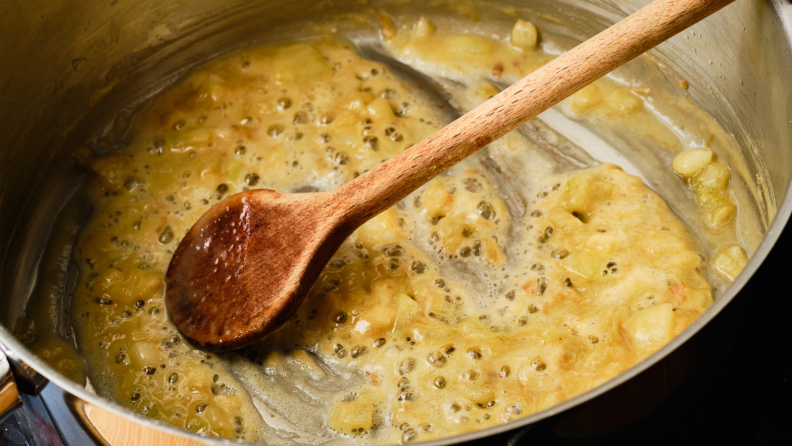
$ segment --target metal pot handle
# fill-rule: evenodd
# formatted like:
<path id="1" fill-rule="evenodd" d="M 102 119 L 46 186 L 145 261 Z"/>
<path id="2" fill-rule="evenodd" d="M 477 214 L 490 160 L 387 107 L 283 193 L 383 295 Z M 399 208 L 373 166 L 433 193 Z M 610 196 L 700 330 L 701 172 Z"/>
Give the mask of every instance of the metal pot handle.
<path id="1" fill-rule="evenodd" d="M 4 352 L 8 362 L 9 362 L 13 376 L 15 377 L 17 386 L 22 393 L 32 396 L 37 396 L 49 381 L 46 378 L 31 367 L 12 349 L 0 342 L 0 351 Z"/>
<path id="2" fill-rule="evenodd" d="M 22 402 L 11 367 L 1 347 L 0 349 L 0 421 L 4 420 L 6 416 L 22 405 Z"/>
<path id="3" fill-rule="evenodd" d="M 48 382 L 46 378 L 31 367 L 15 354 L 15 352 L 0 342 L 0 421 L 2 420 L 14 410 L 22 405 L 22 400 L 20 396 L 20 392 L 28 395 L 35 396 L 45 387 Z"/>

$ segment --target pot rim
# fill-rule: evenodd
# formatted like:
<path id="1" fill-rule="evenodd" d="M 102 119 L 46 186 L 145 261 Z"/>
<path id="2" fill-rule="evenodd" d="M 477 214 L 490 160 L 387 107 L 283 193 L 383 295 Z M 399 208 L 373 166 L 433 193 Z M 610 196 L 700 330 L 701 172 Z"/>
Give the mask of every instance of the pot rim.
<path id="1" fill-rule="evenodd" d="M 784 199 L 763 239 L 743 270 L 720 298 L 679 335 L 659 350 L 631 368 L 595 388 L 552 407 L 528 416 L 496 426 L 459 435 L 415 444 L 435 446 L 466 442 L 518 429 L 551 417 L 591 400 L 623 384 L 650 368 L 690 339 L 721 312 L 736 296 L 764 261 L 776 243 L 792 214 L 792 178 L 785 188 Z M 86 402 L 103 408 L 132 422 L 173 435 L 210 445 L 223 445 L 238 444 L 234 441 L 202 436 L 139 414 L 115 402 L 98 395 L 70 380 L 45 363 L 31 352 L 4 326 L 0 323 L 0 343 L 7 351 L 25 362 L 66 392 Z M 792 3 L 788 0 L 770 0 L 770 6 L 786 41 L 787 57 L 792 58 Z"/>

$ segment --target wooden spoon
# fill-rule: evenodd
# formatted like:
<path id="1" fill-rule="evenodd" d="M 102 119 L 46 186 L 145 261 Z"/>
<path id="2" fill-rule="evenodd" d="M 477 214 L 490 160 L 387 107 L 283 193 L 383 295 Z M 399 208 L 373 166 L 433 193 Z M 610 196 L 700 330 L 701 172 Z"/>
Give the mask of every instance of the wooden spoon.
<path id="1" fill-rule="evenodd" d="M 166 278 L 166 306 L 172 320 L 188 339 L 209 350 L 231 350 L 245 346 L 263 338 L 281 327 L 297 310 L 325 265 L 347 237 L 363 223 L 396 203 L 425 183 L 483 147 L 614 69 L 720 9 L 734 0 L 657 0 L 526 77 L 433 135 L 340 188 L 323 193 L 287 194 L 269 190 L 246 191 L 232 196 L 215 205 L 198 220 L 181 242 L 171 261 Z"/>

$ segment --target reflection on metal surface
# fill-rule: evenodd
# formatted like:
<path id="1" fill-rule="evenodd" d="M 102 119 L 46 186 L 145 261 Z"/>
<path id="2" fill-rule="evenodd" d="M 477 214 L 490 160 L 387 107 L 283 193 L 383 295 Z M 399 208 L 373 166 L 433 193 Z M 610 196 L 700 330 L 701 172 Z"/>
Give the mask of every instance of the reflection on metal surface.
<path id="1" fill-rule="evenodd" d="M 0 349 L 0 420 L 3 419 L 15 409 L 21 406 L 22 402 L 16 384 L 15 380 L 5 355 Z"/>
<path id="2" fill-rule="evenodd" d="M 93 435 L 98 444 L 109 446 L 137 446 L 141 445 L 152 446 L 202 446 L 206 444 L 190 438 L 175 435 L 144 425 L 135 422 L 127 418 L 118 415 L 106 409 L 81 400 L 69 394 L 65 394 L 66 402 L 77 418 L 83 425 L 83 427 Z"/>

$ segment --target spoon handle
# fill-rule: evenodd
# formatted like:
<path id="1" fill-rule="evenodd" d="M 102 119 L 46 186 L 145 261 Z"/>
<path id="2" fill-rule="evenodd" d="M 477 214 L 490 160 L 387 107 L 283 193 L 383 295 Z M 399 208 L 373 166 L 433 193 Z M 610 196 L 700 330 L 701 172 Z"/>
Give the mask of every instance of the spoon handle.
<path id="1" fill-rule="evenodd" d="M 344 222 L 357 226 L 390 207 L 433 178 L 490 143 L 616 68 L 717 11 L 735 0 L 657 0 L 567 52 L 424 140 L 335 191 Z"/>

